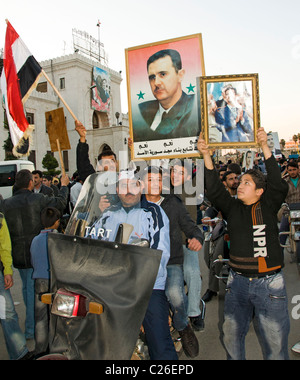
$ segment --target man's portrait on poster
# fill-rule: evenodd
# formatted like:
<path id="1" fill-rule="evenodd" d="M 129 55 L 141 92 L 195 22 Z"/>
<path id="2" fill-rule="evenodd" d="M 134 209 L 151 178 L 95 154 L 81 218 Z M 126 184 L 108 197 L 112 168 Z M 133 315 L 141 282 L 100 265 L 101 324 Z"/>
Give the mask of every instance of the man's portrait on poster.
<path id="1" fill-rule="evenodd" d="M 200 132 L 200 119 L 197 98 L 196 78 L 204 73 L 202 46 L 199 42 L 199 35 L 190 37 L 191 42 L 184 45 L 181 39 L 171 40 L 167 42 L 159 43 L 141 48 L 136 48 L 127 49 L 127 67 L 128 92 L 130 108 L 129 116 L 131 127 L 131 132 L 135 150 L 140 158 L 144 156 L 167 156 L 172 157 L 182 153 L 184 154 L 194 149 L 193 145 Z M 139 68 L 139 75 L 133 68 Z M 155 145 L 155 151 L 152 150 Z"/>
<path id="2" fill-rule="evenodd" d="M 238 75 L 200 78 L 202 117 L 202 125 L 204 125 L 206 139 L 209 145 L 217 147 L 252 147 L 256 146 L 256 131 L 259 125 L 258 88 L 258 78 L 257 74 L 248 74 L 244 76 Z"/>

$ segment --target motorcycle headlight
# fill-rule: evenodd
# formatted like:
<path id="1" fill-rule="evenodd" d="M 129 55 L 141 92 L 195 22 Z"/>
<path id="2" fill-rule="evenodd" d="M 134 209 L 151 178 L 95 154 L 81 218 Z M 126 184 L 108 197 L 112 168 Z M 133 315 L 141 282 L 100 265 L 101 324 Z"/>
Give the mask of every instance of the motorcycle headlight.
<path id="1" fill-rule="evenodd" d="M 82 317 L 86 316 L 87 312 L 86 307 L 86 299 L 84 296 L 74 293 L 68 291 L 63 289 L 59 289 L 56 293 L 52 304 L 51 313 L 57 315 L 64 317 L 72 318 L 80 316 Z"/>
<path id="2" fill-rule="evenodd" d="M 290 211 L 290 218 L 294 219 L 296 218 L 300 218 L 300 210 L 296 210 L 294 211 Z"/>
<path id="3" fill-rule="evenodd" d="M 71 318 L 80 317 L 85 317 L 88 313 L 92 314 L 96 314 L 100 315 L 104 312 L 104 308 L 102 304 L 94 301 L 90 301 L 84 296 L 61 288 L 55 293 L 45 293 L 41 295 L 41 302 L 45 304 L 52 305 L 51 309 L 51 313 L 63 317 Z"/>

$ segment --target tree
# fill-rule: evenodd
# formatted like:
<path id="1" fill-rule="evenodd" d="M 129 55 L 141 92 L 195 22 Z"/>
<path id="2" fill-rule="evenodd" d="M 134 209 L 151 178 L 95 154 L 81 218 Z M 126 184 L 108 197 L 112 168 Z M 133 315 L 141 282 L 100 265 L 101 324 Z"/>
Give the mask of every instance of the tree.
<path id="1" fill-rule="evenodd" d="M 13 148 L 13 142 L 12 144 L 9 128 L 7 118 L 5 110 L 3 110 L 4 112 L 4 119 L 3 126 L 5 130 L 8 130 L 8 137 L 5 141 L 4 139 L 4 143 L 2 147 L 4 149 L 5 155 L 5 160 L 14 160 L 18 159 L 14 156 L 12 152 Z"/>
<path id="2" fill-rule="evenodd" d="M 297 146 L 297 149 L 299 153 L 299 148 L 298 143 L 297 145 L 299 135 L 294 135 L 293 138 L 293 140 Z"/>
<path id="3" fill-rule="evenodd" d="M 58 162 L 55 157 L 48 153 L 43 157 L 42 164 L 43 168 L 47 169 L 48 170 L 43 173 L 46 174 L 53 176 L 60 174 L 61 172 L 60 170 L 56 170 L 57 166 L 58 168 L 59 166 Z"/>
<path id="4" fill-rule="evenodd" d="M 283 138 L 282 140 L 281 138 L 280 143 L 282 150 L 286 149 L 285 148 L 286 142 Z"/>

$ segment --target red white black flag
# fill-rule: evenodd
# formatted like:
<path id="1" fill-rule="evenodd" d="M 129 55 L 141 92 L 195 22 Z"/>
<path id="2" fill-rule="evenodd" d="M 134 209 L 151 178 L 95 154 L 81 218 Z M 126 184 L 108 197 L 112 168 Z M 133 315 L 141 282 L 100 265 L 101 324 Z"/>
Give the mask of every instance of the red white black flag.
<path id="1" fill-rule="evenodd" d="M 42 73 L 42 69 L 36 60 L 32 55 L 10 23 L 7 20 L 7 26 L 3 62 L 3 69 L 1 77 L 1 89 L 11 136 L 14 147 L 14 154 L 20 156 L 29 154 L 29 135 L 30 127 L 24 112 L 23 104 L 27 99 L 34 88 L 35 88 Z"/>

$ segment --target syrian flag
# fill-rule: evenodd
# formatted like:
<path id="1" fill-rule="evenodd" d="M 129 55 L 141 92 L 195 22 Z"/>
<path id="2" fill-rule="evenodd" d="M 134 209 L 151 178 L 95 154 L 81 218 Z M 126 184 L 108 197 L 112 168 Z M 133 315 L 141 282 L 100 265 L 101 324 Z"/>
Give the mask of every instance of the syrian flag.
<path id="1" fill-rule="evenodd" d="M 34 127 L 29 125 L 24 112 L 23 104 L 27 99 L 34 88 L 35 88 L 42 73 L 42 69 L 23 42 L 10 23 L 7 20 L 7 26 L 3 62 L 3 68 L 1 78 L 1 89 L 11 136 L 14 147 L 13 152 L 15 156 L 29 155 L 29 137 Z"/>

